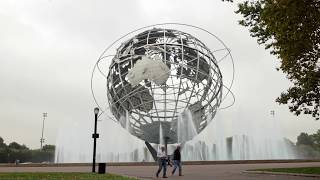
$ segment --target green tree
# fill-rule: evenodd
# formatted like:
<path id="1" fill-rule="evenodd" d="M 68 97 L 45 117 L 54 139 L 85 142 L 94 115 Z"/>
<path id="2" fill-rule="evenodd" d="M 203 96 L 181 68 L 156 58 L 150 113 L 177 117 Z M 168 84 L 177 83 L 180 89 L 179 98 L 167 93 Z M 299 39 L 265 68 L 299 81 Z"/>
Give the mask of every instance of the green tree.
<path id="1" fill-rule="evenodd" d="M 3 138 L 1 136 L 0 138 L 0 163 L 4 163 L 7 162 L 7 155 L 8 157 L 7 153 L 8 155 L 7 151 L 7 147 L 5 143 L 4 142 Z"/>
<path id="2" fill-rule="evenodd" d="M 272 54 L 277 56 L 280 60 L 281 64 L 279 68 L 287 75 L 287 78 L 294 84 L 287 91 L 282 93 L 276 100 L 279 104 L 288 104 L 290 111 L 298 115 L 302 113 L 306 114 L 310 114 L 317 120 L 319 120 L 320 112 L 320 26 L 320 0 L 256 0 L 254 1 L 246 1 L 239 4 L 236 13 L 240 14 L 244 17 L 239 23 L 244 26 L 249 28 L 251 36 L 257 38 L 258 44 L 264 44 L 266 49 L 270 49 Z"/>
<path id="3" fill-rule="evenodd" d="M 310 137 L 307 133 L 301 133 L 297 138 L 297 143 L 295 144 L 300 145 L 307 145 L 311 147 L 314 145 L 313 139 L 311 135 Z"/>
<path id="4" fill-rule="evenodd" d="M 297 147 L 298 151 L 298 152 L 299 157 L 297 158 L 314 158 L 319 159 L 320 155 L 320 152 L 315 150 L 313 147 L 306 145 L 302 144 Z"/>
<path id="5" fill-rule="evenodd" d="M 24 145 L 21 145 L 16 142 L 11 142 L 8 146 L 8 148 L 16 150 L 28 150 L 29 148 Z"/>
<path id="6" fill-rule="evenodd" d="M 45 151 L 55 151 L 55 146 L 53 145 L 47 145 L 47 144 L 43 146 L 42 150 Z"/>
<path id="7" fill-rule="evenodd" d="M 29 149 L 26 145 L 20 145 L 20 144 L 16 142 L 12 142 L 7 146 L 4 142 L 4 141 L 0 136 L 0 163 L 13 163 L 17 160 L 18 160 L 22 163 L 23 162 L 33 162 L 37 163 L 46 162 L 54 162 L 55 149 L 55 145 L 44 145 L 42 150 L 38 149 L 33 150 Z"/>
<path id="8" fill-rule="evenodd" d="M 320 128 L 316 133 L 311 135 L 312 137 L 313 142 L 315 147 L 319 152 L 320 150 Z"/>
<path id="9" fill-rule="evenodd" d="M 5 145 L 4 141 L 2 137 L 0 137 L 0 149 L 2 149 L 6 147 L 6 143 Z"/>

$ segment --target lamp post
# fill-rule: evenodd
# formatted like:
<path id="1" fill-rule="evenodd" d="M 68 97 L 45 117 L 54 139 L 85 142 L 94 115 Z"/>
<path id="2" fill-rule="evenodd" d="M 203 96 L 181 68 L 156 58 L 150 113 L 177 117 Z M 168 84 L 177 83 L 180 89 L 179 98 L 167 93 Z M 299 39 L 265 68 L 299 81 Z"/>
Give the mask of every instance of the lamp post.
<path id="1" fill-rule="evenodd" d="M 275 115 L 275 111 L 273 110 L 271 110 L 270 113 L 273 117 L 273 119 Z"/>
<path id="2" fill-rule="evenodd" d="M 44 131 L 44 123 L 46 116 L 47 118 L 47 113 L 45 113 L 47 112 L 43 113 L 43 119 L 42 128 L 42 132 L 40 141 L 41 145 L 40 150 L 42 150 L 44 141 L 45 141 L 43 137 Z"/>
<path id="3" fill-rule="evenodd" d="M 94 134 L 92 134 L 92 138 L 94 139 L 93 154 L 92 172 L 95 172 L 95 168 L 96 156 L 96 139 L 99 138 L 99 134 L 97 132 L 97 117 L 98 119 L 99 108 L 97 107 L 95 108 L 94 109 L 95 120 L 94 129 Z"/>

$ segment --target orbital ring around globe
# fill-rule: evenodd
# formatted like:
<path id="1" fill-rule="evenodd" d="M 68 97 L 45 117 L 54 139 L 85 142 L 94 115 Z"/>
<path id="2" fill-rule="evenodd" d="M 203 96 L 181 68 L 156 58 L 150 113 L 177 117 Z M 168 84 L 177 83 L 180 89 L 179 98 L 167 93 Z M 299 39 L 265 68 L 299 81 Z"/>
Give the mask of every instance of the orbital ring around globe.
<path id="1" fill-rule="evenodd" d="M 158 144 L 160 143 L 159 136 L 163 132 L 169 143 L 181 143 L 181 137 L 179 141 L 179 126 L 181 126 L 181 119 L 190 119 L 197 134 L 201 132 L 211 121 L 214 117 L 217 111 L 231 107 L 235 101 L 234 95 L 231 91 L 234 79 L 234 64 L 232 56 L 229 49 L 217 36 L 202 28 L 191 25 L 178 23 L 163 23 L 143 27 L 128 33 L 118 39 L 105 49 L 97 61 L 92 72 L 91 81 L 91 90 L 94 101 L 103 113 L 107 111 L 106 115 L 111 119 L 119 123 L 122 127 L 127 128 L 130 133 L 142 140 Z M 98 70 L 105 80 L 106 93 L 108 104 L 102 106 L 99 104 L 93 88 L 94 74 Z M 223 75 L 218 64 L 227 58 L 231 59 L 232 73 L 230 85 L 226 86 L 223 82 Z M 213 44 L 213 49 L 194 36 L 199 34 L 191 34 L 195 30 L 204 32 L 219 43 Z M 233 99 L 230 105 L 224 107 L 220 107 L 221 103 L 226 99 L 230 93 Z M 217 52 L 226 51 L 223 57 L 217 59 Z M 185 33 L 187 27 L 192 29 Z M 182 141 L 186 141 L 193 139 L 191 137 Z M 159 135 L 159 127 L 163 129 Z M 228 90 L 223 95 L 223 89 Z M 105 106 L 105 110 L 101 109 Z"/>

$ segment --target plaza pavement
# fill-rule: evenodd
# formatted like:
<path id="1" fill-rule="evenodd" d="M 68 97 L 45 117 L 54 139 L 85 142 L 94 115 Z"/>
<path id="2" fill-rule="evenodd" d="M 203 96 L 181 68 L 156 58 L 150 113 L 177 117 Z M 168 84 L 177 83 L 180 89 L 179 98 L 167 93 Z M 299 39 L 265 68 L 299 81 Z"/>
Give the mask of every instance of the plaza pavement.
<path id="1" fill-rule="evenodd" d="M 222 180 L 251 180 L 255 179 L 264 180 L 262 179 L 271 180 L 297 180 L 320 179 L 319 177 L 309 177 L 285 175 L 259 174 L 245 173 L 244 171 L 252 169 L 277 168 L 292 167 L 312 167 L 316 166 L 320 167 L 320 162 L 291 162 L 287 163 L 276 163 L 234 164 L 221 164 L 189 165 L 183 165 L 183 174 L 185 175 L 180 177 L 176 175 L 172 177 L 170 173 L 168 173 L 169 179 L 186 180 L 215 180 L 213 179 Z M 12 166 L 11 167 L 5 166 L 0 166 L 0 173 L 3 172 L 91 172 L 91 167 L 87 165 L 78 166 L 75 164 L 71 166 L 40 166 L 36 167 L 16 166 L 18 167 Z M 146 180 L 151 179 L 157 179 L 154 174 L 158 167 L 153 165 L 141 166 L 134 166 L 130 165 L 126 166 L 115 166 L 109 165 L 106 172 L 128 176 L 136 177 L 140 179 Z M 171 172 L 172 168 L 168 167 L 168 172 Z"/>

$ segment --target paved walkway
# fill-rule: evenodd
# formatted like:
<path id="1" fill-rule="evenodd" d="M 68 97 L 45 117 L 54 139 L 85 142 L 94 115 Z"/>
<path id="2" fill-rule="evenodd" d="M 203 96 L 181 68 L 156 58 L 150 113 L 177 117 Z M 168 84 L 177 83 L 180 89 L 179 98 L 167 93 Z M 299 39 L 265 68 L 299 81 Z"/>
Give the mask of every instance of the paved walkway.
<path id="1" fill-rule="evenodd" d="M 292 180 L 317 179 L 310 177 L 288 176 L 282 175 L 257 174 L 253 174 L 243 173 L 243 171 L 251 169 L 277 168 L 286 167 L 311 167 L 316 166 L 320 167 L 320 162 L 309 162 L 307 163 L 264 163 L 256 164 L 227 164 L 205 165 L 187 165 L 183 166 L 183 172 L 184 176 L 181 177 L 177 176 L 170 176 L 169 174 L 169 179 L 186 180 L 212 180 L 216 179 L 221 180 L 251 180 L 255 179 L 280 180 L 284 180 L 288 179 Z M 138 177 L 140 179 L 157 179 L 154 174 L 157 169 L 157 166 L 107 166 L 107 172 L 123 175 L 130 176 Z M 91 166 L 71 166 L 69 167 L 0 167 L 0 172 L 91 172 Z M 173 169 L 169 167 L 169 173 Z"/>

